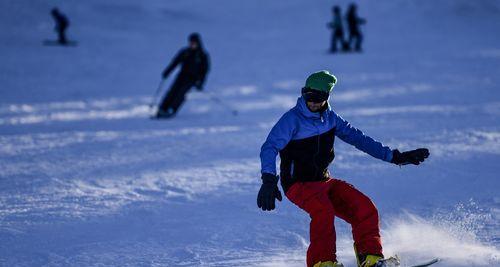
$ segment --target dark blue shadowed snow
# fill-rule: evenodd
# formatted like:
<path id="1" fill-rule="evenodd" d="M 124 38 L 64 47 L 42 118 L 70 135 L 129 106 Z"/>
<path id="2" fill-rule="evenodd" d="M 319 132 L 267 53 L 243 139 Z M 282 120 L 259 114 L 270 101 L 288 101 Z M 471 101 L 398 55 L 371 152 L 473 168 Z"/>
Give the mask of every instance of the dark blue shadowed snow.
<path id="1" fill-rule="evenodd" d="M 497 33 L 500 23 L 500 5 L 495 1 L 438 0 L 406 1 L 359 1 L 359 14 L 367 19 L 363 54 L 327 54 L 329 34 L 325 26 L 330 18 L 331 1 L 223 1 L 100 0 L 75 1 L 26 1 L 5 0 L 0 3 L 0 266 L 304 266 L 308 239 L 309 217 L 286 199 L 272 212 L 262 212 L 256 208 L 256 195 L 260 185 L 259 149 L 271 127 L 286 110 L 293 106 L 308 73 L 327 68 L 340 78 L 330 102 L 338 113 L 372 137 L 401 150 L 429 146 L 432 156 L 421 166 L 397 167 L 374 159 L 337 140 L 336 159 L 330 170 L 334 177 L 347 180 L 373 199 L 381 214 L 385 255 L 399 255 L 406 265 L 438 257 L 443 259 L 437 266 L 500 266 L 500 181 L 498 176 L 500 157 L 500 37 Z M 188 33 L 200 31 L 213 63 L 205 88 L 223 100 L 229 107 L 211 100 L 208 93 L 192 92 L 175 120 L 149 121 L 151 98 L 159 81 L 162 69 L 185 43 Z M 55 4 L 70 17 L 69 39 L 79 41 L 76 47 L 42 46 L 42 40 L 56 38 L 49 11 Z M 349 225 L 337 219 L 338 257 L 347 266 L 355 266 Z M 344 10 L 350 1 L 339 1 Z M 230 109 L 238 109 L 236 117 Z"/>

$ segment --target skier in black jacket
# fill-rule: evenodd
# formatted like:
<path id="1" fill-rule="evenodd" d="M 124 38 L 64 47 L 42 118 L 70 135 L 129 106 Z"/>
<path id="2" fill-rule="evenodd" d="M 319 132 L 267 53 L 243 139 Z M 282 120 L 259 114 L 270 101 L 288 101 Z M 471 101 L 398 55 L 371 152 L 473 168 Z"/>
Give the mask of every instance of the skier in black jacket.
<path id="1" fill-rule="evenodd" d="M 347 44 L 344 39 L 344 33 L 341 15 L 341 11 L 339 6 L 335 6 L 332 8 L 333 20 L 327 25 L 332 31 L 330 50 L 330 53 L 335 53 L 338 51 L 337 48 L 337 43 L 341 43 L 340 44 L 342 50 L 346 50 L 347 46 Z"/>
<path id="2" fill-rule="evenodd" d="M 68 18 L 64 14 L 60 12 L 58 8 L 54 8 L 51 10 L 51 14 L 54 19 L 56 24 L 54 29 L 58 34 L 58 43 L 62 45 L 64 45 L 68 44 L 68 42 L 66 36 L 66 30 L 69 26 L 69 22 Z"/>
<path id="3" fill-rule="evenodd" d="M 347 22 L 349 31 L 349 35 L 348 40 L 347 42 L 350 48 L 357 52 L 361 52 L 362 48 L 361 49 L 363 38 L 363 36 L 360 29 L 360 25 L 365 24 L 366 20 L 362 18 L 360 18 L 357 14 L 357 5 L 353 3 L 354 4 L 350 4 L 346 17 Z M 352 47 L 353 45 L 353 41 L 354 43 L 354 47 Z"/>
<path id="4" fill-rule="evenodd" d="M 163 79 L 167 78 L 170 73 L 181 63 L 181 69 L 174 82 L 160 104 L 156 117 L 159 118 L 168 118 L 174 116 L 184 101 L 185 99 L 185 95 L 193 85 L 197 90 L 202 91 L 207 73 L 209 69 L 209 55 L 204 51 L 200 35 L 197 33 L 192 33 L 189 37 L 189 47 L 181 49 L 172 61 L 163 72 L 162 75 Z"/>

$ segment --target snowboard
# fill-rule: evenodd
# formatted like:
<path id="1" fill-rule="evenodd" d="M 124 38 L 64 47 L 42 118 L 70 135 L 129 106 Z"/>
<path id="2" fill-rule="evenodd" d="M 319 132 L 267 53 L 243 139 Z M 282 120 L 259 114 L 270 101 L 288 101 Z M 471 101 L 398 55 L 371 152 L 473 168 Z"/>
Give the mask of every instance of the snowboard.
<path id="1" fill-rule="evenodd" d="M 64 44 L 59 43 L 57 40 L 44 40 L 43 43 L 44 46 L 56 46 L 69 47 L 73 47 L 78 45 L 78 43 L 77 42 L 72 40 L 70 41 L 68 41 Z"/>
<path id="2" fill-rule="evenodd" d="M 394 256 L 387 259 L 382 260 L 383 264 L 382 263 L 381 267 L 401 267 L 400 260 L 398 256 Z M 405 267 L 425 267 L 430 266 L 440 261 L 437 257 L 433 259 L 426 262 L 414 265 L 402 265 Z"/>
<path id="3" fill-rule="evenodd" d="M 427 262 L 421 264 L 415 265 L 410 266 L 412 267 L 424 267 L 432 265 L 435 263 L 439 262 L 439 260 L 440 259 L 436 258 L 434 259 L 433 259 Z"/>

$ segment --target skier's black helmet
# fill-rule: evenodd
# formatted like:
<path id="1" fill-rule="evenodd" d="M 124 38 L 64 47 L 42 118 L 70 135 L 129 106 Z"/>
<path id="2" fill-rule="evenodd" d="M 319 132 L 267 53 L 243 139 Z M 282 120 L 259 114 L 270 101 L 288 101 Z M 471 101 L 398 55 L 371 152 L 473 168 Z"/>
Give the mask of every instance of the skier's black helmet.
<path id="1" fill-rule="evenodd" d="M 189 42 L 194 42 L 198 44 L 201 44 L 201 38 L 199 34 L 197 33 L 191 33 L 188 38 Z"/>

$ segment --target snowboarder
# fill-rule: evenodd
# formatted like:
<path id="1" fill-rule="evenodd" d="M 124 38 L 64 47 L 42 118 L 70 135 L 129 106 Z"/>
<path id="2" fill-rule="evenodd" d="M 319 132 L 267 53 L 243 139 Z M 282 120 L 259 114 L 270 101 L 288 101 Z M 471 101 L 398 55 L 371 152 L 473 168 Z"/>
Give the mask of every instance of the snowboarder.
<path id="1" fill-rule="evenodd" d="M 341 15 L 341 11 L 339 6 L 334 6 L 332 9 L 333 18 L 332 22 L 328 23 L 328 25 L 327 25 L 332 31 L 330 50 L 331 53 L 336 53 L 337 51 L 337 43 L 341 43 L 340 44 L 341 49 L 346 50 L 347 46 L 347 44 L 344 39 L 344 33 L 342 20 Z"/>
<path id="2" fill-rule="evenodd" d="M 177 65 L 181 64 L 181 69 L 175 80 L 171 86 L 168 92 L 163 99 L 156 115 L 157 118 L 169 118 L 174 116 L 184 101 L 185 95 L 193 85 L 197 90 L 202 91 L 207 73 L 209 69 L 209 55 L 204 51 L 200 35 L 197 33 L 191 33 L 188 39 L 190 45 L 186 48 L 181 49 L 162 74 L 163 79 L 166 79 L 171 72 L 175 69 Z"/>
<path id="3" fill-rule="evenodd" d="M 348 44 L 349 48 L 352 49 L 353 41 L 354 43 L 354 50 L 358 52 L 362 51 L 361 47 L 363 39 L 363 36 L 360 29 L 360 25 L 366 23 L 366 20 L 357 16 L 357 5 L 353 3 L 349 5 L 348 11 L 346 17 L 347 22 L 349 31 Z"/>
<path id="4" fill-rule="evenodd" d="M 66 36 L 66 31 L 69 26 L 69 21 L 67 17 L 67 16 L 60 12 L 58 8 L 54 8 L 51 10 L 51 14 L 55 21 L 55 30 L 58 34 L 58 42 L 60 45 L 64 45 L 68 44 L 68 42 Z"/>
<path id="5" fill-rule="evenodd" d="M 335 136 L 376 158 L 399 165 L 412 164 L 418 165 L 430 155 L 428 149 L 422 148 L 405 152 L 394 150 L 371 138 L 356 128 L 332 110 L 328 102 L 329 94 L 338 80 L 326 70 L 309 75 L 295 107 L 286 112 L 273 127 L 261 148 L 260 156 L 261 162 L 262 185 L 258 193 L 257 206 L 266 212 L 275 209 L 275 199 L 282 200 L 282 195 L 277 185 L 279 178 L 276 174 L 276 157 L 279 153 L 281 159 L 280 172 L 282 187 L 287 198 L 310 215 L 310 243 L 307 253 L 307 266 L 321 267 L 330 266 L 343 266 L 336 260 L 336 236 L 334 226 L 334 217 L 338 216 L 351 224 L 358 266 L 366 267 L 373 266 L 383 258 L 379 227 L 378 211 L 370 199 L 347 182 L 332 177 L 327 168 L 334 158 L 334 142 Z"/>

